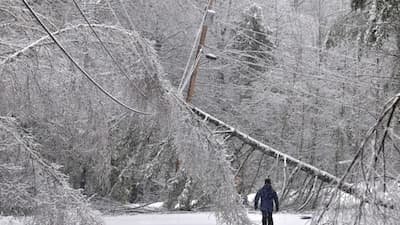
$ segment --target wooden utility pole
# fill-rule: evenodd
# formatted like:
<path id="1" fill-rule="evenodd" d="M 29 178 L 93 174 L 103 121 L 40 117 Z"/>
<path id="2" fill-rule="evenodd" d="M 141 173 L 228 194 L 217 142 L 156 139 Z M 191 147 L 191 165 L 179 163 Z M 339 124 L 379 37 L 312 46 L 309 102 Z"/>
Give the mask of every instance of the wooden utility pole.
<path id="1" fill-rule="evenodd" d="M 213 5 L 215 0 L 208 0 L 208 4 L 206 10 L 206 17 L 202 27 L 201 34 L 197 50 L 195 59 L 199 59 L 197 58 L 200 57 L 201 51 L 205 43 L 206 38 L 209 24 L 210 18 L 209 10 L 212 10 Z M 192 97 L 194 93 L 195 84 L 197 76 L 199 71 L 199 67 L 200 65 L 199 60 L 195 60 L 196 64 L 194 69 L 191 75 L 190 76 L 190 81 L 188 89 L 186 98 L 186 102 L 191 102 Z"/>

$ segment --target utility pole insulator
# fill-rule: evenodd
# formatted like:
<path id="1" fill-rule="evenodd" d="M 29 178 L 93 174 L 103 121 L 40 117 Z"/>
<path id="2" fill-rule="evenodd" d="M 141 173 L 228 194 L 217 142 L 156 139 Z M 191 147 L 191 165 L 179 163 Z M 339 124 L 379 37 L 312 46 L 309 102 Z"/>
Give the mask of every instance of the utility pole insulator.
<path id="1" fill-rule="evenodd" d="M 210 54 L 206 54 L 206 58 L 212 60 L 216 60 L 219 58 L 214 54 L 208 53 Z"/>
<path id="2" fill-rule="evenodd" d="M 216 12 L 213 10 L 209 10 L 211 9 L 207 10 L 207 16 L 206 14 L 205 23 L 207 27 L 208 25 L 208 27 L 212 25 L 214 21 L 214 19 Z"/>

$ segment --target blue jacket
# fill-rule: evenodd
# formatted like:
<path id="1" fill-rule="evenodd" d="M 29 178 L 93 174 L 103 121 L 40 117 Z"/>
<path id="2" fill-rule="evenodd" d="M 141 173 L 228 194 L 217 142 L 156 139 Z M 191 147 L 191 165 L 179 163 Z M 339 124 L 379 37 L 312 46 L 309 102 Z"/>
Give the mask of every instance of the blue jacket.
<path id="1" fill-rule="evenodd" d="M 255 202 L 255 209 L 259 208 L 258 207 L 258 203 L 261 197 L 261 204 L 260 208 L 262 211 L 273 212 L 273 203 L 275 203 L 276 211 L 280 210 L 279 209 L 279 203 L 277 193 L 272 189 L 271 185 L 267 184 L 265 184 L 257 193 L 255 199 L 254 204 Z"/>

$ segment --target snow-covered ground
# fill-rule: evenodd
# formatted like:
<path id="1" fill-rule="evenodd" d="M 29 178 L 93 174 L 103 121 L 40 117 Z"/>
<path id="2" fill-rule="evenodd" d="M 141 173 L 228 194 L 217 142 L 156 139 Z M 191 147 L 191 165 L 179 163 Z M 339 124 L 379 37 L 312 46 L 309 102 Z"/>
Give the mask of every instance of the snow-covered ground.
<path id="1" fill-rule="evenodd" d="M 106 225 L 216 225 L 216 219 L 212 213 L 184 213 L 182 214 L 145 214 L 125 216 L 111 216 L 105 217 Z M 278 213 L 274 215 L 274 225 L 305 225 L 310 224 L 309 220 L 305 220 L 300 218 L 305 214 L 298 214 Z M 250 213 L 249 216 L 251 220 L 257 224 L 261 224 L 261 215 L 258 213 Z"/>
<path id="2" fill-rule="evenodd" d="M 142 214 L 136 215 L 114 216 L 105 216 L 104 219 L 107 225 L 216 225 L 216 220 L 213 213 L 201 212 L 203 213 L 187 213 L 165 214 Z M 274 225 L 306 225 L 310 224 L 310 220 L 301 219 L 301 217 L 309 215 L 300 214 L 278 213 L 274 215 Z M 0 225 L 21 225 L 24 223 L 19 219 L 11 217 L 0 217 Z M 261 224 L 261 215 L 258 213 L 250 213 L 249 216 L 252 221 L 256 224 Z"/>
<path id="3" fill-rule="evenodd" d="M 4 217 L 0 216 L 0 225 L 22 225 L 21 221 L 19 219 L 12 217 L 6 217 L 8 216 Z"/>

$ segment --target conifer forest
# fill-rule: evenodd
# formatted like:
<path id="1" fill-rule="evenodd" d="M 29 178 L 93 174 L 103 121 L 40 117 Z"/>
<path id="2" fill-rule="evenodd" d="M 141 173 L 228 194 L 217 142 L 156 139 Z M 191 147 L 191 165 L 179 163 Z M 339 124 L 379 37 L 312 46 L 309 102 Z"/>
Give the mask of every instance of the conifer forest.
<path id="1" fill-rule="evenodd" d="M 275 225 L 400 225 L 400 0 L 0 0 L 0 225 L 242 225 L 265 224 L 266 212 L 271 213 Z M 280 202 L 272 202 L 272 195 L 263 195 L 266 187 Z M 272 212 L 263 207 L 267 200 L 274 205 Z"/>

